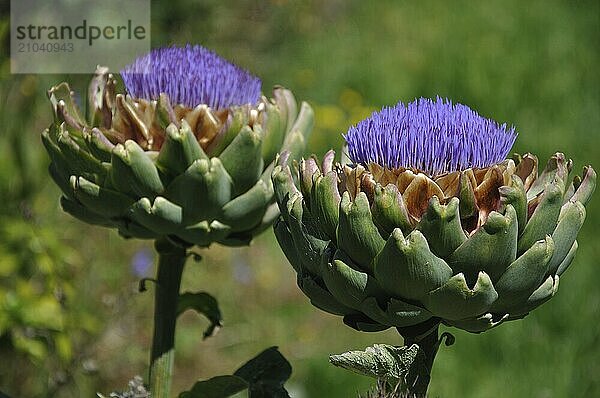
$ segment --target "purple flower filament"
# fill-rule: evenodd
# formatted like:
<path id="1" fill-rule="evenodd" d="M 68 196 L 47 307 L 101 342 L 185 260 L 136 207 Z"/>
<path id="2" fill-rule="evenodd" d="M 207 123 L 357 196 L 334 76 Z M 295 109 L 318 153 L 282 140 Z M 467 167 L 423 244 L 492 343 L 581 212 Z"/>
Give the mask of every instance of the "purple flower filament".
<path id="1" fill-rule="evenodd" d="M 205 104 L 212 108 L 220 109 L 238 105 L 255 104 L 261 96 L 261 80 L 243 69 L 223 59 L 213 52 L 200 46 L 187 45 L 186 47 L 172 47 L 156 49 L 145 55 L 138 58 L 131 64 L 125 67 L 121 72 L 124 83 L 129 94 L 136 98 L 156 101 L 161 93 L 166 93 L 172 104 L 182 104 L 192 108 L 200 104 Z"/>
<path id="2" fill-rule="evenodd" d="M 350 128 L 345 136 L 348 146 L 348 154 L 352 161 L 366 165 L 372 162 L 388 168 L 413 168 L 434 177 L 450 172 L 464 170 L 470 168 L 484 168 L 503 161 L 513 145 L 517 135 L 514 128 L 483 117 L 465 105 L 459 104 L 438 97 L 434 100 L 421 98 L 406 105 L 400 102 L 395 107 L 386 107 Z"/>

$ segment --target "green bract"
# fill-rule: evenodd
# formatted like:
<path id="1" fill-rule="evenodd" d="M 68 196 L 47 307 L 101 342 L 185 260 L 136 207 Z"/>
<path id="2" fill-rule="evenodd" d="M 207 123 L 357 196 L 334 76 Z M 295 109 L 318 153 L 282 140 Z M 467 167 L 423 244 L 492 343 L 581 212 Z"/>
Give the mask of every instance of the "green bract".
<path id="1" fill-rule="evenodd" d="M 164 93 L 155 101 L 136 99 L 124 94 L 115 94 L 116 79 L 100 69 L 90 86 L 86 117 L 82 117 L 67 83 L 58 84 L 48 92 L 54 111 L 54 121 L 42 135 L 45 146 L 51 158 L 50 173 L 63 192 L 61 202 L 63 209 L 80 220 L 93 224 L 116 228 L 122 236 L 146 239 L 170 238 L 174 242 L 189 245 L 207 246 L 214 242 L 232 246 L 248 244 L 253 236 L 267 228 L 278 215 L 270 177 L 276 152 L 288 150 L 291 158 L 299 158 L 313 124 L 313 110 L 304 101 L 298 110 L 293 94 L 284 88 L 275 87 L 272 99 L 263 98 L 255 105 L 236 106 L 216 110 L 200 103 L 193 109 L 180 104 L 172 105 Z"/>
<path id="2" fill-rule="evenodd" d="M 365 168 L 359 165 L 334 165 L 332 150 L 325 157 L 320 168 L 314 158 L 301 161 L 298 174 L 293 173 L 283 157 L 275 168 L 272 177 L 281 215 L 274 228 L 279 243 L 298 275 L 298 285 L 316 307 L 328 312 L 344 316 L 345 323 L 359 330 L 374 331 L 395 327 L 405 336 L 422 336 L 441 323 L 473 332 L 481 332 L 507 321 L 521 318 L 553 296 L 557 290 L 560 276 L 570 264 L 577 249 L 576 237 L 585 217 L 585 205 L 594 191 L 596 175 L 591 167 L 584 168 L 583 179 L 576 176 L 572 183 L 566 183 L 573 163 L 558 152 L 538 177 L 536 156 L 527 154 L 484 169 L 471 169 L 449 173 L 433 178 L 411 169 L 385 169 L 375 164 Z"/>

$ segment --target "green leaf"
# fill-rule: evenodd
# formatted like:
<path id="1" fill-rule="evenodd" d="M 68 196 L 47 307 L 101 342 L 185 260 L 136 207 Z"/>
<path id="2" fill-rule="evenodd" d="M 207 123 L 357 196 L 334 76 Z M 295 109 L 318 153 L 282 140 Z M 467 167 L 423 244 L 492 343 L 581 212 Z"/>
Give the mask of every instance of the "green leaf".
<path id="1" fill-rule="evenodd" d="M 499 188 L 502 203 L 505 205 L 509 204 L 513 206 L 517 215 L 518 227 L 519 236 L 523 231 L 527 222 L 527 197 L 522 180 L 518 176 L 514 175 L 511 178 L 511 186 L 503 186 Z"/>
<path id="2" fill-rule="evenodd" d="M 310 194 L 311 213 L 313 214 L 317 223 L 322 226 L 329 238 L 336 239 L 336 228 L 338 224 L 339 216 L 339 204 L 341 200 L 337 185 L 337 173 L 332 171 L 322 175 L 318 175 L 314 178 L 314 185 Z"/>
<path id="3" fill-rule="evenodd" d="M 363 301 L 368 297 L 377 293 L 380 289 L 376 280 L 371 276 L 363 272 L 358 271 L 350 267 L 343 261 L 337 259 L 332 262 L 325 265 L 321 273 L 324 281 L 328 289 L 331 293 L 338 301 L 347 306 L 355 309 L 359 309 Z"/>
<path id="4" fill-rule="evenodd" d="M 225 148 L 219 157 L 225 169 L 233 181 L 233 197 L 245 192 L 252 187 L 256 183 L 263 171 L 264 163 L 262 156 L 262 140 L 260 128 L 257 124 L 253 130 L 248 126 L 244 126 L 237 136 L 233 140 L 230 145 Z"/>
<path id="5" fill-rule="evenodd" d="M 453 321 L 447 320 L 444 321 L 445 324 L 459 328 L 468 331 L 472 333 L 479 333 L 483 332 L 500 325 L 501 324 L 508 319 L 509 315 L 508 314 L 504 314 L 498 317 L 490 313 L 488 313 L 476 318 L 471 318 L 463 320 L 457 320 Z"/>
<path id="6" fill-rule="evenodd" d="M 339 222 L 337 232 L 337 241 L 340 248 L 356 263 L 362 267 L 365 271 L 372 271 L 372 261 L 385 245 L 385 240 L 381 237 L 377 228 L 373 223 L 368 200 L 366 195 L 363 191 L 358 194 L 352 203 L 349 194 L 346 190 L 343 195 L 340 203 Z"/>
<path id="7" fill-rule="evenodd" d="M 143 197 L 153 197 L 162 192 L 164 188 L 157 169 L 154 163 L 148 154 L 134 141 L 129 140 L 123 145 L 119 144 L 113 149 L 111 162 L 112 166 L 110 173 L 112 183 L 116 189 L 122 192 L 134 193 Z"/>
<path id="8" fill-rule="evenodd" d="M 281 152 L 285 151 L 289 152 L 290 159 L 297 160 L 299 159 L 304 151 L 306 143 L 306 139 L 302 132 L 298 130 L 294 130 L 289 133 L 286 138 L 282 146 Z"/>
<path id="9" fill-rule="evenodd" d="M 491 308 L 492 312 L 499 313 L 510 312 L 511 309 L 526 301 L 529 296 L 538 288 L 544 279 L 548 268 L 549 262 L 552 257 L 555 250 L 555 244 L 553 240 L 549 235 L 545 239 L 537 242 L 528 250 L 511 264 L 496 283 L 495 287 L 499 295 L 498 299 Z"/>
<path id="10" fill-rule="evenodd" d="M 435 315 L 445 319 L 458 320 L 480 315 L 489 309 L 492 303 L 498 298 L 498 294 L 494 288 L 488 275 L 484 272 L 479 272 L 477 280 L 473 288 L 469 287 L 462 272 L 451 278 L 443 285 L 429 294 L 426 300 L 426 308 Z"/>
<path id="11" fill-rule="evenodd" d="M 283 120 L 280 109 L 276 106 L 266 101 L 265 106 L 265 113 L 263 114 L 266 119 L 263 123 L 264 138 L 263 140 L 262 155 L 265 163 L 269 163 L 273 160 L 280 149 L 286 132 L 286 121 Z"/>
<path id="12" fill-rule="evenodd" d="M 175 233 L 179 238 L 202 247 L 207 247 L 211 244 L 226 238 L 232 229 L 229 226 L 215 220 L 210 223 L 205 220 L 193 225 L 188 226 L 184 229 L 178 229 Z"/>
<path id="13" fill-rule="evenodd" d="M 364 314 L 360 313 L 354 313 L 343 316 L 343 320 L 344 324 L 358 331 L 367 332 L 377 332 L 385 330 L 391 327 L 389 325 L 380 323 L 370 318 Z"/>
<path id="14" fill-rule="evenodd" d="M 292 369 L 289 363 L 278 350 L 277 347 L 270 347 L 262 352 L 239 368 L 234 375 L 244 379 L 249 385 L 249 398 L 288 398 L 289 396 L 283 385 L 291 375 Z"/>
<path id="15" fill-rule="evenodd" d="M 409 346 L 396 347 L 384 344 L 376 344 L 371 347 L 367 347 L 364 351 L 350 351 L 342 354 L 329 356 L 329 361 L 335 366 L 341 367 L 359 374 L 379 379 L 385 380 L 394 384 L 408 380 L 412 380 L 421 373 L 418 371 L 424 368 L 426 359 L 424 353 L 416 343 Z"/>
<path id="16" fill-rule="evenodd" d="M 185 172 L 174 179 L 168 187 L 164 196 L 183 208 L 183 220 L 188 224 L 192 224 L 200 221 L 213 219 L 220 215 L 223 205 L 231 199 L 232 182 L 219 159 L 220 158 L 213 158 L 209 160 L 205 159 L 200 159 L 193 162 Z"/>
<path id="17" fill-rule="evenodd" d="M 298 131 L 302 134 L 306 141 L 308 137 L 311 132 L 314 125 L 314 112 L 308 103 L 302 101 L 301 105 L 300 110 L 294 124 L 290 127 L 289 131 L 293 132 Z"/>
<path id="18" fill-rule="evenodd" d="M 192 388 L 191 390 L 183 392 L 179 395 L 179 398 L 224 398 L 232 396 L 248 388 L 248 383 L 239 377 L 230 375 L 225 375 L 223 376 L 217 376 L 207 380 L 197 382 Z"/>
<path id="19" fill-rule="evenodd" d="M 256 236 L 274 225 L 275 221 L 279 218 L 280 214 L 279 208 L 277 203 L 272 203 L 266 208 L 262 218 L 259 224 L 254 227 L 250 230 L 245 232 L 253 236 Z"/>
<path id="20" fill-rule="evenodd" d="M 282 216 L 287 223 L 289 220 L 287 209 L 289 199 L 290 201 L 291 196 L 299 192 L 294 183 L 290 168 L 287 164 L 289 153 L 282 153 L 277 160 L 277 164 L 272 173 L 271 177 L 274 189 L 275 198 L 282 212 Z"/>
<path id="21" fill-rule="evenodd" d="M 375 297 L 369 297 L 362 302 L 360 309 L 363 313 L 379 323 L 396 327 L 402 327 L 413 326 L 427 320 L 433 316 L 426 309 L 392 298 L 390 299 L 385 311 L 381 307 Z"/>
<path id="22" fill-rule="evenodd" d="M 12 398 L 1 391 L 0 392 L 0 398 Z"/>
<path id="23" fill-rule="evenodd" d="M 285 222 L 281 218 L 277 220 L 274 226 L 274 232 L 278 243 L 284 253 L 284 254 L 294 269 L 298 274 L 301 274 L 303 269 L 299 254 L 296 248 L 291 234 Z"/>
<path id="24" fill-rule="evenodd" d="M 577 187 L 577 188 L 570 200 L 571 202 L 579 201 L 585 206 L 590 199 L 595 189 L 597 176 L 595 170 L 590 166 L 585 166 L 583 170 L 583 179 Z"/>
<path id="25" fill-rule="evenodd" d="M 489 214 L 486 223 L 472 235 L 448 257 L 448 263 L 455 273 L 464 273 L 467 284 L 472 285 L 477 278 L 479 271 L 485 271 L 492 280 L 497 280 L 504 272 L 506 268 L 516 259 L 518 226 L 516 213 L 512 205 L 507 205 L 505 215 L 493 211 Z"/>
<path id="26" fill-rule="evenodd" d="M 371 209 L 373 220 L 379 230 L 381 235 L 387 238 L 395 228 L 400 228 L 402 232 L 408 234 L 412 229 L 410 218 L 403 198 L 395 184 L 389 184 L 383 188 L 380 184 L 376 185 L 374 199 Z"/>
<path id="27" fill-rule="evenodd" d="M 336 315 L 346 315 L 355 313 L 355 310 L 342 304 L 334 298 L 329 291 L 321 286 L 310 276 L 303 277 L 299 275 L 297 279 L 298 285 L 304 294 L 309 298 L 312 305 L 326 312 Z"/>
<path id="28" fill-rule="evenodd" d="M 248 124 L 248 110 L 244 107 L 235 107 L 230 109 L 227 120 L 211 143 L 206 147 L 206 152 L 211 156 L 219 156 L 223 151 L 235 138 L 243 127 Z"/>
<path id="29" fill-rule="evenodd" d="M 530 201 L 539 194 L 547 189 L 548 184 L 554 185 L 558 183 L 563 191 L 565 190 L 567 177 L 573 161 L 566 159 L 563 153 L 555 153 L 548 161 L 545 168 L 533 182 L 527 193 L 527 200 Z"/>
<path id="30" fill-rule="evenodd" d="M 345 315 L 343 319 L 344 325 L 351 327 L 351 328 L 360 332 L 368 332 L 366 333 L 380 332 L 390 328 L 390 325 L 382 324 L 370 318 L 364 314 L 360 313 L 356 313 Z"/>
<path id="31" fill-rule="evenodd" d="M 76 198 L 85 206 L 92 210 L 93 212 L 104 216 L 108 218 L 121 217 L 125 215 L 128 208 L 135 202 L 131 198 L 119 192 L 102 187 L 92 182 L 87 180 L 83 177 L 72 176 L 70 180 L 71 186 Z"/>
<path id="32" fill-rule="evenodd" d="M 53 161 L 48 168 L 49 173 L 52 179 L 57 185 L 61 190 L 66 197 L 70 200 L 77 201 L 74 194 L 73 189 L 70 183 L 70 175 L 67 174 L 68 170 L 60 167 Z"/>
<path id="33" fill-rule="evenodd" d="M 427 239 L 431 251 L 438 257 L 444 258 L 456 250 L 467 238 L 461 226 L 459 212 L 459 200 L 456 198 L 452 198 L 447 205 L 440 204 L 439 199 L 435 196 L 429 201 L 429 205 L 420 222 L 417 227 Z"/>
<path id="34" fill-rule="evenodd" d="M 90 173 L 94 173 L 103 176 L 106 174 L 106 169 L 99 160 L 93 157 L 85 148 L 85 144 L 76 142 L 73 135 L 64 129 L 64 125 L 62 125 L 58 128 L 60 129 L 55 143 L 59 149 L 65 160 L 68 164 L 71 170 L 75 171 L 79 174 Z"/>
<path id="35" fill-rule="evenodd" d="M 119 234 L 126 238 L 133 238 L 133 237 L 141 239 L 156 239 L 163 236 L 163 234 L 159 232 L 158 233 L 150 230 L 134 221 L 126 219 L 117 223 Z"/>
<path id="36" fill-rule="evenodd" d="M 559 266 L 564 260 L 571 249 L 584 222 L 586 215 L 585 207 L 578 201 L 576 202 L 568 202 L 562 207 L 557 226 L 552 235 L 555 245 L 555 249 L 554 254 L 548 266 L 548 273 L 552 274 L 556 272 Z"/>
<path id="37" fill-rule="evenodd" d="M 289 221 L 287 225 L 292 236 L 296 248 L 301 255 L 300 258 L 302 262 L 303 268 L 314 275 L 320 275 L 321 269 L 321 259 L 329 241 L 325 241 L 313 235 L 313 231 L 303 222 L 308 211 L 303 205 L 303 200 L 299 193 L 293 195 L 287 204 L 288 216 Z"/>
<path id="38" fill-rule="evenodd" d="M 188 309 L 192 309 L 208 318 L 210 325 L 203 334 L 204 338 L 210 337 L 214 335 L 222 325 L 222 316 L 216 299 L 208 293 L 202 292 L 194 293 L 190 292 L 186 292 L 179 295 L 177 306 L 177 317 Z"/>
<path id="39" fill-rule="evenodd" d="M 220 220 L 224 223 L 231 226 L 231 230 L 234 232 L 244 231 L 252 228 L 258 225 L 262 219 L 266 209 L 273 197 L 273 191 L 269 188 L 268 184 L 260 179 L 254 186 L 244 193 L 229 202 L 223 206 L 222 213 Z"/>
<path id="40" fill-rule="evenodd" d="M 535 209 L 524 230 L 518 241 L 518 255 L 522 254 L 532 246 L 537 240 L 543 240 L 546 235 L 552 235 L 553 231 L 555 230 L 562 205 L 563 191 L 558 180 L 547 185 L 544 190 L 540 202 Z"/>
<path id="41" fill-rule="evenodd" d="M 170 124 L 166 129 L 166 138 L 160 150 L 156 163 L 160 169 L 173 176 L 183 173 L 193 162 L 199 159 L 209 159 L 200 146 L 190 127 L 187 122 L 183 119 L 181 128 L 179 130 L 174 124 Z"/>
<path id="42" fill-rule="evenodd" d="M 558 267 L 556 273 L 560 277 L 568 268 L 572 262 L 576 254 L 578 248 L 578 244 L 576 240 L 572 246 L 570 250 L 563 261 L 562 262 Z"/>
<path id="43" fill-rule="evenodd" d="M 277 107 L 279 108 L 281 115 L 282 119 L 285 124 L 285 131 L 289 132 L 298 114 L 297 103 L 294 96 L 292 92 L 280 86 L 274 88 L 273 93 L 273 98 Z"/>
<path id="44" fill-rule="evenodd" d="M 52 178 L 65 194 L 72 198 L 73 197 L 72 190 L 69 183 L 69 179 L 73 172 L 72 168 L 68 161 L 67 161 L 56 143 L 54 138 L 58 127 L 53 124 L 50 128 L 42 132 L 42 142 L 52 162 L 51 162 L 49 170 Z"/>
<path id="45" fill-rule="evenodd" d="M 522 317 L 534 309 L 538 307 L 553 297 L 556 293 L 558 289 L 560 279 L 558 275 L 553 276 L 549 275 L 546 279 L 531 295 L 524 304 L 510 313 L 511 319 L 517 319 Z"/>
<path id="46" fill-rule="evenodd" d="M 65 212 L 78 219 L 84 222 L 89 224 L 110 227 L 114 227 L 115 223 L 108 219 L 90 210 L 89 208 L 85 207 L 79 203 L 64 196 L 60 197 L 60 204 L 62 208 Z"/>
<path id="47" fill-rule="evenodd" d="M 405 239 L 400 229 L 396 228 L 387 241 L 384 247 L 374 260 L 374 270 L 375 276 L 383 289 L 393 296 L 416 300 L 422 299 L 431 291 L 443 285 L 452 275 L 452 270 L 444 260 L 434 255 L 429 249 L 427 241 L 420 231 L 415 230 Z"/>
<path id="48" fill-rule="evenodd" d="M 111 143 L 101 131 L 97 128 L 92 128 L 91 132 L 84 131 L 84 138 L 91 154 L 96 158 L 103 162 L 110 162 L 112 150 L 114 149 L 115 145 Z"/>
<path id="49" fill-rule="evenodd" d="M 142 198 L 131 207 L 130 214 L 132 219 L 144 227 L 150 230 L 155 231 L 160 234 L 168 234 L 175 233 L 180 227 L 182 222 L 183 212 L 181 207 L 158 195 L 153 202 L 146 198 Z"/>

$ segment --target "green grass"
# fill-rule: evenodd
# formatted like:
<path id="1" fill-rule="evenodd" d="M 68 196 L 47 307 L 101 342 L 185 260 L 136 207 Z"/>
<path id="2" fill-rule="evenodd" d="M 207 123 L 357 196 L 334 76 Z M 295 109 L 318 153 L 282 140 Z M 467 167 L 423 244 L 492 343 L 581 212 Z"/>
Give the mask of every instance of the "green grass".
<path id="1" fill-rule="evenodd" d="M 153 46 L 189 42 L 202 43 L 263 77 L 265 91 L 277 82 L 291 88 L 299 99 L 309 101 L 317 110 L 317 125 L 310 142 L 310 152 L 322 154 L 331 147 L 339 149 L 347 125 L 372 109 L 421 96 L 444 96 L 471 106 L 483 115 L 515 125 L 519 134 L 514 151 L 536 153 L 543 164 L 553 152 L 562 151 L 575 160 L 575 172 L 590 163 L 600 168 L 600 73 L 599 2 L 521 1 L 465 1 L 377 2 L 355 1 L 264 2 L 214 0 L 197 5 L 191 1 L 153 2 Z M 184 289 L 208 291 L 219 299 L 226 325 L 215 337 L 201 341 L 206 321 L 190 313 L 184 316 L 178 329 L 175 391 L 187 388 L 196 380 L 230 372 L 267 346 L 278 345 L 295 368 L 290 383 L 298 397 L 351 397 L 366 390 L 372 381 L 328 365 L 327 355 L 379 343 L 400 344 L 400 338 L 391 331 L 369 334 L 348 329 L 338 318 L 313 308 L 295 285 L 295 276 L 269 230 L 248 248 L 229 250 L 218 246 L 203 251 L 204 262 L 188 264 L 184 277 Z M 580 249 L 572 267 L 561 280 L 558 295 L 526 318 L 479 335 L 450 330 L 456 337 L 455 346 L 440 349 L 433 372 L 431 397 L 588 397 L 600 394 L 600 330 L 597 319 L 600 308 L 600 275 L 596 272 L 600 249 L 593 235 L 600 226 L 600 201 L 597 194 L 588 206 L 588 217 L 579 237 Z M 97 374 L 76 376 L 79 384 L 60 390 L 58 397 L 121 388 L 131 376 L 144 373 L 151 334 L 152 293 L 135 294 L 136 281 L 129 271 L 129 260 L 135 249 L 147 244 L 121 241 L 114 232 L 83 225 L 58 212 L 56 188 L 46 181 L 35 191 L 39 222 L 54 227 L 67 245 L 79 249 L 76 284 L 85 297 L 84 304 L 94 309 L 106 322 L 88 342 L 83 360 L 93 358 L 98 366 Z M 34 151 L 42 151 L 37 134 L 50 119 L 49 106 L 40 100 L 22 111 L 13 125 L 25 124 Z M 37 77 L 37 90 L 27 95 L 39 95 L 60 77 Z M 21 391 L 9 380 L 0 379 L 0 389 Z M 27 114 L 35 115 L 35 122 L 25 121 Z M 35 364 L 30 364 L 29 372 L 35 377 Z M 3 80 L 15 79 L 4 71 Z"/>

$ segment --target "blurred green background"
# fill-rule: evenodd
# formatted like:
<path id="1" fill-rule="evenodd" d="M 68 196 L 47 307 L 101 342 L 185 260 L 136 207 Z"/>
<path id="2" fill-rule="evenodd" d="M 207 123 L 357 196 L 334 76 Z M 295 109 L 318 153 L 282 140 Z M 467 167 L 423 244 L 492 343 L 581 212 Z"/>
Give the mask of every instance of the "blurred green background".
<path id="1" fill-rule="evenodd" d="M 515 125 L 519 134 L 514 151 L 536 153 L 543 164 L 554 151 L 562 151 L 575 160 L 575 172 L 589 162 L 600 169 L 600 5 L 599 1 L 421 1 L 417 2 L 317 0 L 303 2 L 280 0 L 265 1 L 173 0 L 152 2 L 152 47 L 199 42 L 263 78 L 265 93 L 276 83 L 292 89 L 299 100 L 309 100 L 317 115 L 309 151 L 320 155 L 332 147 L 338 149 L 347 127 L 384 105 L 439 95 L 469 105 L 485 116 Z M 124 388 L 133 375 L 145 373 L 151 334 L 152 293 L 136 293 L 138 277 L 131 269 L 134 262 L 141 268 L 153 256 L 150 242 L 124 241 L 115 232 L 85 225 L 61 213 L 58 204 L 59 191 L 46 176 L 47 160 L 39 136 L 52 118 L 44 90 L 64 79 L 79 91 L 84 90 L 88 76 L 11 75 L 9 66 L 8 4 L 3 4 L 1 25 L 0 102 L 0 390 L 14 397 L 94 397 L 96 391 L 108 392 Z M 295 369 L 288 385 L 293 397 L 352 397 L 367 390 L 373 381 L 328 365 L 327 355 L 378 343 L 401 344 L 400 338 L 392 331 L 369 334 L 348 329 L 338 318 L 313 309 L 295 285 L 295 275 L 268 230 L 249 247 L 231 250 L 216 246 L 201 251 L 204 259 L 200 264 L 190 261 L 184 275 L 184 290 L 206 290 L 219 299 L 226 325 L 215 337 L 201 341 L 206 321 L 190 313 L 183 316 L 178 327 L 175 392 L 190 387 L 196 380 L 230 372 L 267 346 L 278 345 Z M 457 337 L 455 346 L 440 349 L 434 368 L 430 397 L 600 397 L 600 275 L 597 268 L 600 248 L 593 234 L 600 226 L 599 194 L 588 204 L 588 217 L 579 238 L 580 248 L 575 263 L 562 280 L 558 295 L 522 321 L 512 322 L 478 336 L 450 329 Z"/>

